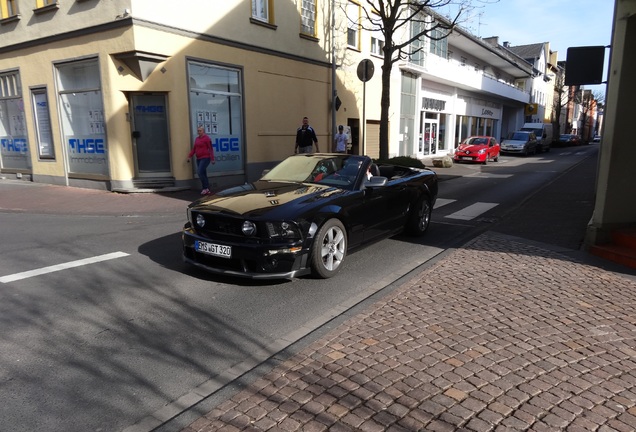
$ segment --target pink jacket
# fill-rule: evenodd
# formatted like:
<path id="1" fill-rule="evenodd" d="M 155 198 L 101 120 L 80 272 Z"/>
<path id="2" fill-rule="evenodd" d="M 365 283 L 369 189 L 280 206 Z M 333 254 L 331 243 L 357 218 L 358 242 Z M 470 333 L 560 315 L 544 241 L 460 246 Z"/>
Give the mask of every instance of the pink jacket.
<path id="1" fill-rule="evenodd" d="M 206 135 L 197 136 L 195 140 L 194 145 L 188 156 L 190 158 L 195 154 L 197 159 L 201 159 L 206 158 L 214 159 L 214 153 L 210 137 Z"/>

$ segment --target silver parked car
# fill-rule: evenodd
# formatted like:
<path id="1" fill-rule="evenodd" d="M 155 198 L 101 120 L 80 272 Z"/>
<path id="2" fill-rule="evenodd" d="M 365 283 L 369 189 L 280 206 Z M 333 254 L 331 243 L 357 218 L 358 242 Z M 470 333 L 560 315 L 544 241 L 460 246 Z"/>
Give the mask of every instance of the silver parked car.
<path id="1" fill-rule="evenodd" d="M 538 143 L 535 135 L 533 132 L 525 131 L 518 131 L 513 133 L 501 143 L 500 153 L 508 153 L 521 154 L 524 156 L 531 154 L 536 154 Z"/>

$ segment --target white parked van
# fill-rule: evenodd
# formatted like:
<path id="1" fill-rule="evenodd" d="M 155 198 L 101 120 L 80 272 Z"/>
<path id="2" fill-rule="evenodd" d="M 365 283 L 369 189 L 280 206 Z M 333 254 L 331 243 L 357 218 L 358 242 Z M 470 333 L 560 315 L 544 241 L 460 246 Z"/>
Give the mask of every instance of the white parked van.
<path id="1" fill-rule="evenodd" d="M 521 129 L 521 131 L 526 131 L 533 132 L 536 137 L 538 142 L 537 149 L 537 153 L 546 152 L 550 151 L 550 147 L 552 143 L 554 138 L 553 131 L 553 125 L 550 123 L 525 123 Z"/>

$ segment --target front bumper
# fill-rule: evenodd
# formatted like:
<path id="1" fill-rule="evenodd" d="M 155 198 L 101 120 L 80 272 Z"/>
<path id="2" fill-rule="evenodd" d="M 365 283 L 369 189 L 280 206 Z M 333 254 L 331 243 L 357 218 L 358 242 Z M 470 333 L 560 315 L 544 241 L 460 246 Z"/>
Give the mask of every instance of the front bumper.
<path id="1" fill-rule="evenodd" d="M 212 273 L 252 279 L 290 279 L 311 273 L 308 264 L 309 248 L 303 248 L 297 253 L 279 253 L 273 254 L 269 252 L 290 248 L 290 244 L 248 244 L 214 240 L 200 236 L 190 227 L 186 226 L 182 231 L 183 260 L 188 263 Z M 205 242 L 218 244 L 232 247 L 232 258 L 219 257 L 196 251 L 194 245 L 197 240 Z"/>
<path id="2" fill-rule="evenodd" d="M 503 146 L 500 150 L 501 153 L 522 153 L 526 152 L 525 147 L 513 147 L 503 148 Z"/>
<path id="3" fill-rule="evenodd" d="M 457 162 L 483 162 L 486 158 L 486 154 L 479 155 L 471 154 L 456 154 L 453 156 L 453 160 Z"/>

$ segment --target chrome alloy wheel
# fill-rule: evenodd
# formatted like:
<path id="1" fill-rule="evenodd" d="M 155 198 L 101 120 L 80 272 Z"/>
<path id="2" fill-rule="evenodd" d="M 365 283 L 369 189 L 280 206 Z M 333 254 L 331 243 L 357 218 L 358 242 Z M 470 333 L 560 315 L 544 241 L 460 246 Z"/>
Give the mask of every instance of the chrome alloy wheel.
<path id="1" fill-rule="evenodd" d="M 338 226 L 333 226 L 328 229 L 322 239 L 321 255 L 323 264 L 326 270 L 330 271 L 334 271 L 340 266 L 344 259 L 346 248 L 346 241 L 344 233 Z"/>

